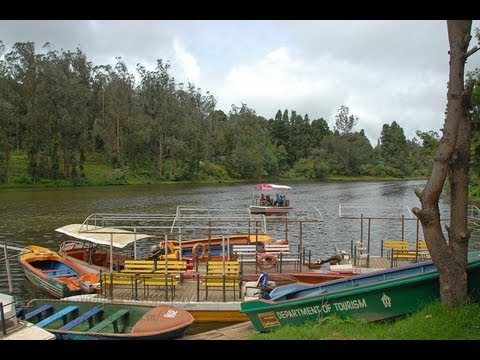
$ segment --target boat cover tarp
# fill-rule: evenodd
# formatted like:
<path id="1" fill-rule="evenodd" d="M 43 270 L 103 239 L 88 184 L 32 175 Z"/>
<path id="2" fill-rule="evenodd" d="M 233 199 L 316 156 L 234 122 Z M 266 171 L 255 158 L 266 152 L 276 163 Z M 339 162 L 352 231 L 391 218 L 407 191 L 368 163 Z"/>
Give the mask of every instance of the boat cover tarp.
<path id="1" fill-rule="evenodd" d="M 127 230 L 115 228 L 103 227 L 81 224 L 70 224 L 56 229 L 56 231 L 78 239 L 89 241 L 93 243 L 105 245 L 112 245 L 118 248 L 123 248 L 132 242 L 147 238 L 153 237 L 154 236 L 134 232 Z"/>
<path id="2" fill-rule="evenodd" d="M 289 186 L 285 185 L 271 184 L 265 183 L 261 183 L 259 184 L 255 184 L 254 187 L 255 189 L 266 190 L 282 190 L 284 191 L 293 189 Z"/>

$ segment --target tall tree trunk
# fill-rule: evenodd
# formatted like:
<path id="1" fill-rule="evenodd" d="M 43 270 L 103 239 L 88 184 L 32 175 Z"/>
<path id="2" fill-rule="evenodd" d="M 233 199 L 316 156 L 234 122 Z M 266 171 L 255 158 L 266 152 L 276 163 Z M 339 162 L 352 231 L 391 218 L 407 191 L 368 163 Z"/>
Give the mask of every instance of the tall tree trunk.
<path id="1" fill-rule="evenodd" d="M 161 130 L 158 136 L 158 153 L 157 166 L 157 170 L 158 176 L 162 176 L 163 172 L 163 157 L 164 155 L 163 150 L 164 144 L 163 146 L 164 140 L 164 135 L 162 131 Z"/>
<path id="2" fill-rule="evenodd" d="M 420 220 L 423 226 L 424 236 L 433 261 L 439 272 L 441 303 L 449 307 L 458 307 L 468 301 L 467 286 L 467 260 L 468 242 L 470 235 L 467 225 L 469 152 L 471 132 L 470 101 L 473 84 L 464 88 L 464 68 L 467 57 L 472 54 L 467 50 L 471 39 L 471 20 L 447 21 L 447 25 L 450 49 L 450 67 L 447 97 L 447 109 L 442 138 L 436 153 L 431 175 L 423 191 L 416 191 L 423 209 L 414 208 L 413 211 Z M 439 207 L 438 203 L 447 175 L 451 186 L 450 201 L 450 224 L 447 228 L 448 236 L 448 242 L 442 231 Z"/>

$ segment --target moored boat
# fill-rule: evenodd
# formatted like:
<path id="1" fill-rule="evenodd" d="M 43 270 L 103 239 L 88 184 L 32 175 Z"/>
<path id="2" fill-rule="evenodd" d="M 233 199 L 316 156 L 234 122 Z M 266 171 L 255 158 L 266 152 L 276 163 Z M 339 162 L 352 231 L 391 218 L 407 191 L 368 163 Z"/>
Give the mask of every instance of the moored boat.
<path id="1" fill-rule="evenodd" d="M 261 332 L 271 331 L 283 325 L 301 325 L 308 321 L 314 322 L 321 318 L 334 315 L 344 318 L 363 319 L 374 321 L 397 317 L 416 311 L 424 305 L 440 298 L 438 272 L 432 261 L 426 261 L 404 266 L 326 282 L 319 284 L 311 284 L 299 283 L 277 287 L 269 293 L 270 299 L 261 299 L 241 302 L 241 311 L 247 314 L 254 327 Z M 468 276 L 468 291 L 474 301 L 480 301 L 480 252 L 476 251 L 468 254 L 467 272 Z"/>
<path id="2" fill-rule="evenodd" d="M 143 305 L 109 302 L 103 303 L 57 300 L 33 299 L 24 310 L 23 317 L 37 326 L 54 334 L 58 339 L 93 340 L 169 340 L 183 337 L 187 328 L 193 324 L 194 318 L 188 311 L 169 305 L 148 306 Z"/>
<path id="3" fill-rule="evenodd" d="M 46 291 L 55 297 L 59 298 L 86 293 L 98 292 L 99 286 L 99 278 L 98 274 L 87 271 L 74 263 L 62 257 L 57 253 L 46 248 L 34 245 L 30 245 L 25 248 L 26 251 L 20 254 L 20 261 L 27 279 L 40 288 Z"/>
<path id="4" fill-rule="evenodd" d="M 128 256 L 120 251 L 131 244 L 141 240 L 152 238 L 151 235 L 134 232 L 123 229 L 89 225 L 83 224 L 72 224 L 66 225 L 55 230 L 77 240 L 66 240 L 60 246 L 58 251 L 59 255 L 81 267 L 88 271 L 98 273 L 110 268 L 118 270 L 123 268 L 125 260 L 134 258 L 135 254 Z"/>
<path id="5" fill-rule="evenodd" d="M 356 275 L 355 273 L 351 272 L 335 272 L 327 270 L 313 270 L 311 271 L 292 272 L 290 275 L 295 281 L 299 282 L 315 284 L 324 282 L 332 280 L 340 279 L 351 276 Z"/>

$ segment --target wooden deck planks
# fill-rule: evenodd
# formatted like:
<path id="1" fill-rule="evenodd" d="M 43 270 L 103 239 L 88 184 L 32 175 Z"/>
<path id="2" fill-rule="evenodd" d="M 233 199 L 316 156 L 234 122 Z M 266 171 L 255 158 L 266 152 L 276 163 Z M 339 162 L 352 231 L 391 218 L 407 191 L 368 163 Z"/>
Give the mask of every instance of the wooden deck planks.
<path id="1" fill-rule="evenodd" d="M 200 289 L 199 298 L 197 298 L 197 279 L 186 279 L 177 285 L 173 301 L 186 302 L 206 301 L 205 297 L 206 291 L 205 287 L 202 283 L 202 274 L 205 270 L 205 263 L 201 263 L 199 267 L 200 277 Z M 165 301 L 165 287 L 158 288 L 153 286 L 149 292 L 149 296 L 145 295 L 140 285 L 137 294 L 137 300 L 142 301 Z M 374 256 L 370 256 L 369 268 L 376 269 L 383 269 L 391 267 L 391 259 Z M 128 288 L 117 287 L 113 287 L 113 299 L 133 299 L 132 290 Z M 213 291 L 208 293 L 208 302 L 223 302 L 223 291 Z M 255 264 L 244 264 L 243 274 L 255 274 Z M 225 295 L 227 302 L 233 301 L 239 301 L 237 292 L 234 299 L 234 295 L 232 291 L 226 291 Z M 293 271 L 293 266 L 285 265 L 282 272 L 286 276 Z M 399 260 L 397 266 L 407 265 L 412 261 L 403 261 Z M 278 272 L 273 271 L 269 271 L 269 274 L 278 274 Z M 308 270 L 307 266 L 302 266 L 304 271 Z M 261 271 L 257 269 L 257 274 L 260 275 Z M 109 298 L 109 289 L 106 294 Z"/>
<path id="2" fill-rule="evenodd" d="M 182 338 L 182 340 L 247 340 L 252 335 L 256 333 L 256 331 L 250 321 L 242 322 L 242 323 L 218 329 L 213 330 L 198 334 L 192 335 L 187 335 Z"/>

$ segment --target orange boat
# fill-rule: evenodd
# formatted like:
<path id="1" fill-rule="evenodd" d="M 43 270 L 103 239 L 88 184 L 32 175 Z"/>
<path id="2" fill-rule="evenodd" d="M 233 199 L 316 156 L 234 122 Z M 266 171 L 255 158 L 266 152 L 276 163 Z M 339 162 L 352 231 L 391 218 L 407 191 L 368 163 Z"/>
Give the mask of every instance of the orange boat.
<path id="1" fill-rule="evenodd" d="M 27 279 L 40 288 L 58 298 L 88 293 L 98 292 L 100 280 L 98 274 L 86 271 L 81 267 L 70 261 L 62 257 L 57 253 L 46 248 L 34 245 L 30 245 L 25 248 L 28 251 L 20 253 L 20 262 L 23 267 Z"/>

